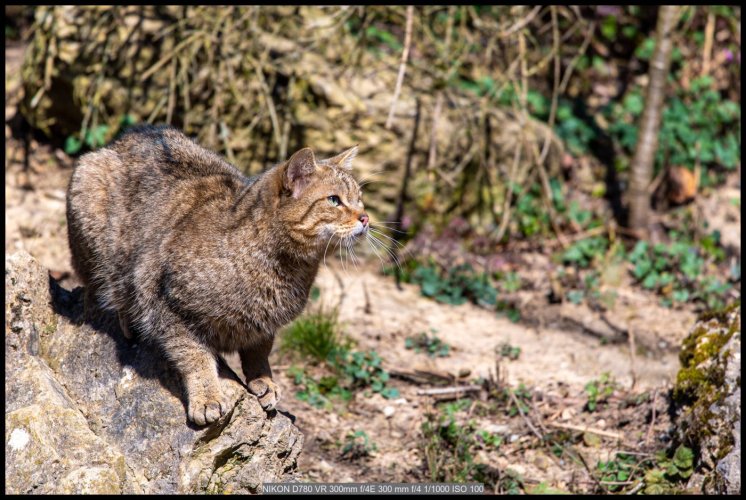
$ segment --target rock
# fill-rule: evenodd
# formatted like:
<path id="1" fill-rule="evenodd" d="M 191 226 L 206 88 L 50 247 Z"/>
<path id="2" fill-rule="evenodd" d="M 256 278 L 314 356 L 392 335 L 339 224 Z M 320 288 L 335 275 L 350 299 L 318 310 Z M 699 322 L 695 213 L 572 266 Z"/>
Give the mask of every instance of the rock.
<path id="1" fill-rule="evenodd" d="M 124 340 L 113 317 L 106 316 L 79 327 L 75 322 L 82 311 L 82 288 L 69 292 L 59 287 L 30 255 L 21 251 L 6 258 L 6 435 L 6 493 L 259 493 L 263 482 L 290 481 L 304 440 L 289 416 L 278 410 L 268 415 L 227 369 L 221 372 L 223 389 L 234 401 L 233 409 L 217 423 L 202 429 L 187 422 L 179 379 L 156 352 L 144 344 L 130 345 Z"/>
<path id="2" fill-rule="evenodd" d="M 511 429 L 509 425 L 503 424 L 499 424 L 491 423 L 484 426 L 484 430 L 492 434 L 505 434 L 509 433 Z"/>
<path id="3" fill-rule="evenodd" d="M 740 494 L 741 488 L 740 466 L 741 462 L 740 452 L 741 396 L 740 384 L 741 366 L 740 311 L 739 304 L 733 304 L 722 311 L 702 316 L 684 342 L 680 357 L 682 367 L 678 374 L 673 396 L 677 409 L 677 440 L 696 451 L 698 457 L 694 472 L 687 487 L 698 489 L 707 494 Z"/>
<path id="4" fill-rule="evenodd" d="M 394 407 L 390 406 L 387 406 L 383 408 L 383 413 L 386 418 L 390 418 L 395 414 L 395 410 Z"/>

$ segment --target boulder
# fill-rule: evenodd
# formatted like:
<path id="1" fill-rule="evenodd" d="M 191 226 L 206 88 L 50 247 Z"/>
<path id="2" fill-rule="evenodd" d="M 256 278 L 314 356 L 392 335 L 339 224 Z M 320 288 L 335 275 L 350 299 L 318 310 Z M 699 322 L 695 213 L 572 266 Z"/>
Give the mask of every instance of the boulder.
<path id="1" fill-rule="evenodd" d="M 21 251 L 6 258 L 6 362 L 6 493 L 261 493 L 262 483 L 292 480 L 304 437 L 293 424 L 293 417 L 280 411 L 266 413 L 227 367 L 222 367 L 221 382 L 234 403 L 227 415 L 209 427 L 198 427 L 188 422 L 178 376 L 149 345 L 128 343 L 119 331 L 115 318 L 104 314 L 90 323 L 78 324 L 82 311 L 82 289 L 63 290 L 29 254 Z"/>
<path id="2" fill-rule="evenodd" d="M 741 345 L 740 304 L 734 304 L 721 311 L 704 315 L 700 318 L 685 341 L 680 356 L 682 367 L 678 374 L 673 394 L 678 416 L 676 420 L 678 441 L 695 450 L 698 460 L 695 471 L 687 487 L 708 494 L 741 494 L 741 442 L 740 438 L 741 410 L 740 376 L 741 372 Z"/>

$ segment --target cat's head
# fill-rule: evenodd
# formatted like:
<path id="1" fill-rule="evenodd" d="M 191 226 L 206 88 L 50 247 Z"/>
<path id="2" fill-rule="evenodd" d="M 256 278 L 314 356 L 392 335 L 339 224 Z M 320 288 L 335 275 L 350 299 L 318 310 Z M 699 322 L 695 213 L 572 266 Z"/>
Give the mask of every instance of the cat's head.
<path id="1" fill-rule="evenodd" d="M 295 237 L 312 245 L 328 245 L 338 239 L 348 243 L 367 232 L 369 228 L 369 218 L 365 211 L 360 187 L 352 175 L 352 162 L 359 149 L 355 146 L 329 159 L 317 159 L 310 148 L 303 148 L 292 155 L 282 170 L 283 192 L 281 206 L 281 217 Z"/>

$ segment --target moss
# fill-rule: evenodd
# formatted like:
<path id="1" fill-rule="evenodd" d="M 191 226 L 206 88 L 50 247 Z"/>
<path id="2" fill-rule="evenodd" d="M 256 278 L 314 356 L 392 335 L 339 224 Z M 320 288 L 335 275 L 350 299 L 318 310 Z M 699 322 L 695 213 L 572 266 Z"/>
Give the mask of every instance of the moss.
<path id="1" fill-rule="evenodd" d="M 718 460 L 728 454 L 735 444 L 730 432 L 722 432 L 718 419 L 711 409 L 713 405 L 721 402 L 727 397 L 729 390 L 725 383 L 726 366 L 729 352 L 724 351 L 724 347 L 736 333 L 740 333 L 740 314 L 731 314 L 738 309 L 739 304 L 735 303 L 721 310 L 702 315 L 692 332 L 683 342 L 680 358 L 682 367 L 678 373 L 673 392 L 673 399 L 676 404 L 684 407 L 680 420 L 681 438 L 686 445 L 698 450 L 701 444 L 707 440 L 716 439 Z"/>
<path id="2" fill-rule="evenodd" d="M 57 329 L 58 324 L 56 315 L 52 316 L 52 321 L 44 325 L 43 330 L 43 335 L 46 336 L 53 334 Z"/>
<path id="3" fill-rule="evenodd" d="M 712 320 L 716 320 L 720 323 L 725 323 L 730 313 L 740 308 L 740 299 L 731 304 L 725 306 L 719 309 L 704 312 L 699 316 L 698 321 L 701 322 L 706 322 Z"/>

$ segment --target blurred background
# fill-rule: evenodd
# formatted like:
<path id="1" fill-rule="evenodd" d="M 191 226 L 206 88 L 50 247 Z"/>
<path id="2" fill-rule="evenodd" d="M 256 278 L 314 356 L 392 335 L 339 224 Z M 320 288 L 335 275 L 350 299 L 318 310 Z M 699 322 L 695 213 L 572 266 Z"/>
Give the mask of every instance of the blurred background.
<path id="1" fill-rule="evenodd" d="M 67 7 L 6 7 L 6 253 L 25 248 L 66 288 L 78 285 L 69 264 L 64 213 L 65 190 L 76 156 L 104 145 L 133 123 L 173 124 L 250 175 L 258 174 L 306 145 L 325 158 L 356 144 L 361 148 L 354 167 L 373 221 L 373 241 L 355 247 L 356 256 L 340 248 L 319 279 L 308 314 L 291 326 L 275 356 L 287 388 L 288 409 L 298 415 L 308 443 L 298 466 L 308 479 L 381 481 L 476 480 L 496 492 L 631 492 L 700 491 L 714 486 L 693 469 L 710 466 L 693 431 L 677 433 L 675 404 L 694 404 L 691 382 L 678 372 L 692 359 L 678 355 L 699 315 L 740 305 L 741 213 L 740 6 L 488 6 L 344 7 L 71 6 Z M 419 394 L 423 386 L 476 385 L 470 400 L 458 391 Z M 621 456 L 617 432 L 633 437 Z"/>

